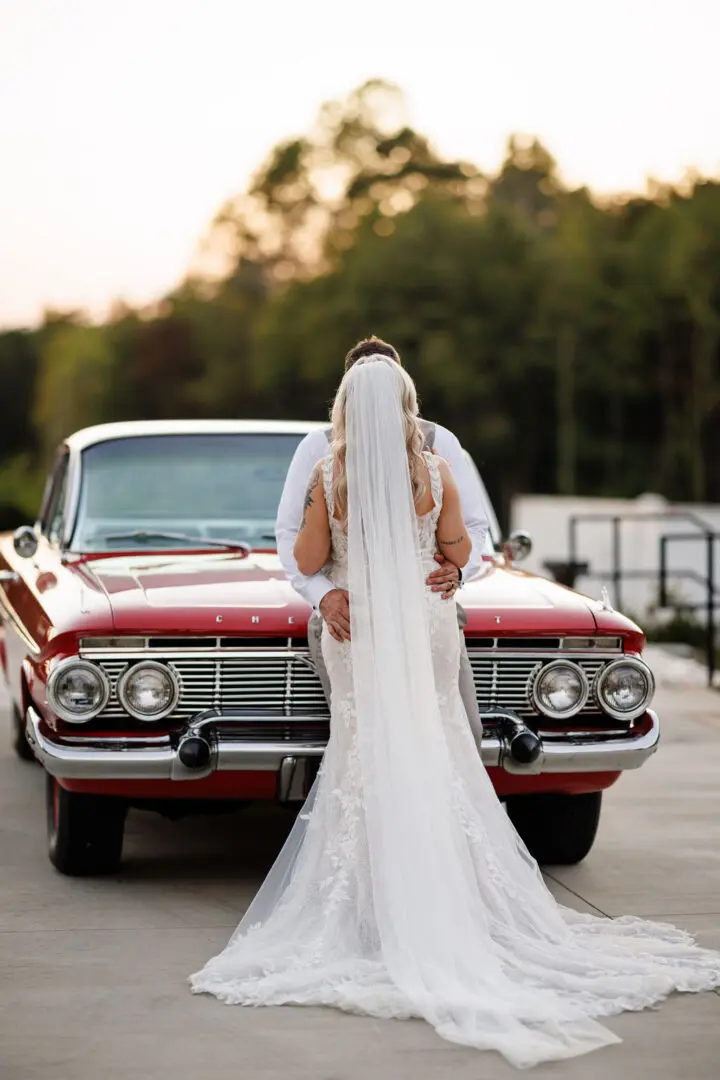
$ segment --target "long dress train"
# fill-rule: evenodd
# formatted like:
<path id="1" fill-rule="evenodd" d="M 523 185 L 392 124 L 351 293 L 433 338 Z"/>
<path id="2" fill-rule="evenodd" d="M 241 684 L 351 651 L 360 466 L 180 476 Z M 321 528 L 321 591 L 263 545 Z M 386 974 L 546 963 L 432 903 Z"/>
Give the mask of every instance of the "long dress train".
<path id="1" fill-rule="evenodd" d="M 699 948 L 688 934 L 665 924 L 629 917 L 610 919 L 581 914 L 558 904 L 545 886 L 537 865 L 513 828 L 479 759 L 458 689 L 459 644 L 454 604 L 424 589 L 421 610 L 432 653 L 432 680 L 442 724 L 419 723 L 398 734 L 398 744 L 384 744 L 375 732 L 371 748 L 363 740 L 362 686 L 353 676 L 353 649 L 324 633 L 322 645 L 332 686 L 331 736 L 317 781 L 278 859 L 226 948 L 190 979 L 193 992 L 208 992 L 229 1005 L 324 1005 L 381 1018 L 424 1017 L 444 1037 L 460 1044 L 496 1049 L 518 1068 L 573 1056 L 620 1040 L 596 1019 L 651 1006 L 675 990 L 700 991 L 720 986 L 720 954 Z M 435 509 L 416 521 L 423 573 L 432 568 L 443 488 L 435 457 L 426 454 Z M 332 526 L 332 563 L 327 569 L 336 587 L 348 587 L 348 535 L 333 517 L 331 459 L 323 462 L 324 489 Z"/>

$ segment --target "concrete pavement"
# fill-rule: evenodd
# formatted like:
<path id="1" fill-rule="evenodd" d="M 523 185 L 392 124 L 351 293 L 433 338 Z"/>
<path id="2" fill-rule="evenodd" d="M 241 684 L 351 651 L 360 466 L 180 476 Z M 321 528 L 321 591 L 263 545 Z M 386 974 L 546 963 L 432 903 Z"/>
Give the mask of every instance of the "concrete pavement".
<path id="1" fill-rule="evenodd" d="M 9 750 L 7 710 L 1 698 L 0 715 L 0 1077 L 5 1080 L 386 1080 L 499 1080 L 519 1075 L 496 1055 L 452 1047 L 421 1022 L 381 1022 L 321 1009 L 240 1009 L 189 994 L 184 978 L 222 947 L 273 858 L 290 822 L 286 813 L 277 808 L 253 809 L 228 817 L 168 822 L 149 814 L 130 814 L 123 872 L 109 879 L 65 879 L 52 870 L 45 853 L 43 775 L 39 767 L 15 761 Z M 629 774 L 607 793 L 597 845 L 584 865 L 551 871 L 547 880 L 558 899 L 570 906 L 609 915 L 629 913 L 662 918 L 695 932 L 702 944 L 720 948 L 720 695 L 662 679 L 656 702 L 665 726 L 661 750 L 645 768 Z M 608 1023 L 626 1041 L 578 1060 L 536 1068 L 533 1080 L 660 1080 L 717 1080 L 720 1075 L 720 994 L 675 996 L 656 1011 L 621 1016 Z"/>

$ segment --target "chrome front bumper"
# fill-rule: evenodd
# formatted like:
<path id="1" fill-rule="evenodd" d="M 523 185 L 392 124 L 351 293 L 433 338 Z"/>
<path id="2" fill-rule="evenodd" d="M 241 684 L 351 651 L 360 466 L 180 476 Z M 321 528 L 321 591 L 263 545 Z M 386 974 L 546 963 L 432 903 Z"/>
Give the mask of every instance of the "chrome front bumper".
<path id="1" fill-rule="evenodd" d="M 50 736 L 42 732 L 40 715 L 31 706 L 26 713 L 26 735 L 35 756 L 51 775 L 66 779 L 137 780 L 167 780 L 190 781 L 205 777 L 216 771 L 271 771 L 279 773 L 283 789 L 283 774 L 291 774 L 297 762 L 321 758 L 326 747 L 322 743 L 240 742 L 223 736 L 223 723 L 232 722 L 232 718 L 208 715 L 190 722 L 177 736 L 143 737 Z M 652 727 L 642 734 L 592 741 L 561 737 L 544 740 L 538 759 L 526 766 L 511 759 L 506 741 L 494 735 L 485 735 L 482 745 L 482 760 L 486 767 L 499 767 L 516 775 L 535 775 L 541 773 L 610 772 L 639 768 L 657 749 L 660 732 L 657 715 L 648 709 Z M 208 761 L 200 766 L 188 767 L 181 759 L 183 744 L 198 738 L 206 740 L 209 748 Z M 238 721 L 247 721 L 249 717 L 237 717 Z"/>

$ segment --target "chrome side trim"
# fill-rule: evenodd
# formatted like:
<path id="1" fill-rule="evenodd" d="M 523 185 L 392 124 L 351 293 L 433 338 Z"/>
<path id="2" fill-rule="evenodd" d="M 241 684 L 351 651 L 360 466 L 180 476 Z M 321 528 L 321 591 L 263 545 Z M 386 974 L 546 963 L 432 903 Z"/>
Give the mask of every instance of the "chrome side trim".
<path id="1" fill-rule="evenodd" d="M 215 771 L 281 771 L 284 785 L 289 787 L 294 766 L 287 759 L 319 758 L 324 754 L 324 744 L 242 743 L 223 740 L 219 717 L 208 715 L 184 729 L 179 737 L 201 736 L 207 738 L 211 750 L 209 763 L 201 768 L 187 769 L 178 758 L 177 739 L 166 736 L 128 739 L 124 737 L 67 741 L 61 736 L 51 737 L 41 732 L 41 717 L 31 706 L 26 713 L 26 735 L 36 757 L 51 775 L 69 779 L 166 779 L 192 781 L 209 775 Z M 568 738 L 545 743 L 538 759 L 530 765 L 520 765 L 511 759 L 505 741 L 495 736 L 484 737 L 482 745 L 482 760 L 487 767 L 499 767 L 516 775 L 545 773 L 612 772 L 638 768 L 656 751 L 660 734 L 659 722 L 655 713 L 648 711 L 652 726 L 646 734 L 592 743 L 574 742 Z"/>
<path id="2" fill-rule="evenodd" d="M 121 640 L 123 635 L 98 635 L 80 638 L 79 649 L 81 655 L 99 659 L 125 659 L 131 656 L 140 658 L 148 654 L 154 657 L 212 658 L 250 653 L 254 655 L 285 655 L 285 649 L 303 649 L 302 639 L 287 637 L 285 646 L 255 647 L 240 646 L 232 647 L 220 645 L 228 636 L 207 636 L 207 645 L 200 647 L 194 645 L 188 648 L 183 647 L 183 635 L 161 635 L 167 643 L 175 639 L 175 644 L 165 644 L 161 650 L 150 645 L 152 638 L 141 635 L 128 635 L 128 645 L 96 645 L 97 641 L 110 636 Z M 467 649 L 470 656 L 515 659 L 526 659 L 537 656 L 543 659 L 550 658 L 566 660 L 580 659 L 615 660 L 622 654 L 622 647 L 566 648 L 563 643 L 560 648 L 507 649 L 497 647 L 497 640 L 509 640 L 495 638 L 493 648 L 479 648 L 471 637 L 466 639 Z M 142 640 L 142 646 L 137 645 L 138 640 Z M 191 635 L 196 638 L 207 635 Z"/>
<path id="3" fill-rule="evenodd" d="M 202 649 L 198 648 L 186 649 L 168 647 L 163 649 L 148 648 L 142 649 L 134 648 L 125 650 L 115 649 L 95 649 L 84 647 L 82 643 L 79 652 L 80 657 L 96 660 L 129 661 L 138 661 L 148 659 L 159 661 L 181 659 L 189 661 L 199 659 L 219 660 L 225 658 L 287 659 L 291 655 L 308 655 L 307 646 L 301 645 L 270 648 L 212 648 Z"/>
<path id="4" fill-rule="evenodd" d="M 574 661 L 582 660 L 587 661 L 606 661 L 619 659 L 617 652 L 608 650 L 582 650 L 576 649 L 565 651 L 558 649 L 547 650 L 537 649 L 483 649 L 473 646 L 472 639 L 467 639 L 467 650 L 470 657 L 498 659 L 551 660 Z"/>
<path id="5" fill-rule="evenodd" d="M 35 654 L 39 654 L 41 650 L 40 646 L 33 639 L 20 619 L 15 610 L 2 589 L 0 589 L 0 605 L 4 610 L 8 618 L 13 624 L 17 632 L 29 649 Z"/>

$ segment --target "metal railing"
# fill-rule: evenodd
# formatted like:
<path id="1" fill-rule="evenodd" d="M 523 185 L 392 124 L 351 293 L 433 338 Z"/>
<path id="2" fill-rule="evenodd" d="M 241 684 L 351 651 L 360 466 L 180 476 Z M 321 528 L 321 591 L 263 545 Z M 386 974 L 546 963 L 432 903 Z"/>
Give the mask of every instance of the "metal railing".
<path id="1" fill-rule="evenodd" d="M 583 576 L 613 581 L 615 608 L 622 609 L 622 580 L 658 579 L 658 605 L 663 608 L 668 606 L 668 579 L 690 580 L 700 585 L 705 590 L 705 600 L 700 604 L 683 604 L 691 610 L 703 610 L 706 615 L 706 637 L 705 646 L 709 685 L 713 685 L 717 666 L 716 643 L 717 636 L 716 615 L 718 608 L 715 581 L 715 544 L 720 538 L 720 534 L 704 519 L 689 511 L 667 511 L 624 515 L 592 513 L 572 515 L 569 520 L 569 564 L 578 567 L 578 526 L 581 522 L 610 523 L 612 532 L 611 567 L 605 571 L 585 570 Z M 686 521 L 695 527 L 695 532 L 665 533 L 659 538 L 659 570 L 625 569 L 622 564 L 622 526 L 625 522 L 664 521 Z M 676 541 L 705 543 L 705 574 L 693 569 L 672 569 L 668 567 L 668 546 Z"/>

